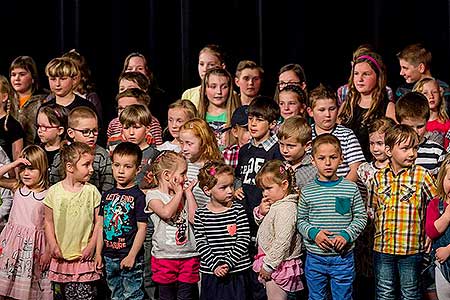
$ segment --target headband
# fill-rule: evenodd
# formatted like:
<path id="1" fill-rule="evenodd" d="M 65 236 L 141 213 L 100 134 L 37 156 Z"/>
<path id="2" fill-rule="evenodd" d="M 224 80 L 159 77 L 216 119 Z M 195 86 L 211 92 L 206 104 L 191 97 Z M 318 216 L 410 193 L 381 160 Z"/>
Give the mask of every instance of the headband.
<path id="1" fill-rule="evenodd" d="M 377 68 L 380 73 L 382 72 L 381 68 L 377 61 L 372 57 L 368 55 L 364 55 L 360 56 L 355 60 L 366 59 L 372 62 Z"/>

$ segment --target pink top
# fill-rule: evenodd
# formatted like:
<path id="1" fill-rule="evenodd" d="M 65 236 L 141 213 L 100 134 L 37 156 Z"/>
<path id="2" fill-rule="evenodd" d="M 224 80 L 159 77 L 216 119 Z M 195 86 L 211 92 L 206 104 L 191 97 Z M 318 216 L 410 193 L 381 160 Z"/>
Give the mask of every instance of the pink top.
<path id="1" fill-rule="evenodd" d="M 426 221 L 425 228 L 427 236 L 433 240 L 439 238 L 442 234 L 443 233 L 439 233 L 434 224 L 435 221 L 440 218 L 439 207 L 439 203 L 440 197 L 435 197 L 437 198 L 432 199 L 428 205 L 427 210 L 426 217 Z M 446 208 L 448 204 L 444 201 L 444 209 Z"/>

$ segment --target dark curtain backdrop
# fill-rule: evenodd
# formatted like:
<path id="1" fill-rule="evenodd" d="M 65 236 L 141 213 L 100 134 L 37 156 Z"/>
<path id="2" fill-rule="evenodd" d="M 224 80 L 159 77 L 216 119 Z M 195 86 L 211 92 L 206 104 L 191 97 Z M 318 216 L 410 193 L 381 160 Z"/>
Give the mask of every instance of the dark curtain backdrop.
<path id="1" fill-rule="evenodd" d="M 449 65 L 449 9 L 447 1 L 387 0 L 351 1 L 295 1 L 245 0 L 209 1 L 187 0 L 168 1 L 158 0 L 136 1 L 49 0 L 45 1 L 3 1 L 1 10 L 2 38 L 0 74 L 7 75 L 10 62 L 18 55 L 30 55 L 37 61 L 43 87 L 49 86 L 43 70 L 49 60 L 74 47 L 87 58 L 105 110 L 105 119 L 109 120 L 115 115 L 114 97 L 117 92 L 117 81 L 125 57 L 131 52 L 138 51 L 146 56 L 161 88 L 174 100 L 180 97 L 183 90 L 199 84 L 197 69 L 198 52 L 205 44 L 214 43 L 222 45 L 228 54 L 227 63 L 228 68 L 233 74 L 239 59 L 251 59 L 261 64 L 267 73 L 262 92 L 269 95 L 273 94 L 278 69 L 285 64 L 295 62 L 304 66 L 310 89 L 321 82 L 336 88 L 348 80 L 352 51 L 361 43 L 372 43 L 383 57 L 388 68 L 388 84 L 394 88 L 402 82 L 395 54 L 408 43 L 423 42 L 433 53 L 433 75 L 445 81 L 450 82 Z"/>

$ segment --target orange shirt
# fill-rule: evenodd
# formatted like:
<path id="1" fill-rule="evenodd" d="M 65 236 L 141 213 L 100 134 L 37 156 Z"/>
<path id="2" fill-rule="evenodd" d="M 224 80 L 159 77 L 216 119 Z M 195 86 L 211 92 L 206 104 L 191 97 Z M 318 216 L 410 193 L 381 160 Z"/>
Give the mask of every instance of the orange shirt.
<path id="1" fill-rule="evenodd" d="M 22 108 L 25 104 L 31 97 L 32 96 L 30 93 L 30 95 L 22 97 L 19 100 L 19 108 Z"/>

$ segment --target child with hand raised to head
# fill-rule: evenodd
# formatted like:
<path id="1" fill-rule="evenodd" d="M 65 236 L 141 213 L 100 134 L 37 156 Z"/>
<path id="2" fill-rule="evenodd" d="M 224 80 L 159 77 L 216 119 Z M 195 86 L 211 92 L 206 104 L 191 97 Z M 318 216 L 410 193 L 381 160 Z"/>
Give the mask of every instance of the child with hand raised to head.
<path id="1" fill-rule="evenodd" d="M 42 201 L 47 193 L 48 183 L 48 166 L 45 152 L 39 146 L 31 145 L 23 149 L 18 160 L 0 167 L 0 178 L 11 169 L 18 168 L 19 180 L 2 178 L 0 182 L 0 186 L 10 189 L 14 192 L 13 202 L 8 222 L 0 235 L 1 254 L 0 258 L 0 295 L 8 298 L 21 299 L 53 299 L 50 284 L 47 275 L 50 259 L 50 250 L 46 241 L 44 230 L 44 221 L 43 217 L 45 207 Z"/>
<path id="2" fill-rule="evenodd" d="M 248 283 L 251 275 L 248 247 L 250 242 L 250 233 L 248 221 L 245 211 L 240 203 L 233 201 L 234 195 L 234 169 L 220 161 L 211 161 L 206 163 L 199 173 L 199 184 L 206 195 L 210 197 L 210 201 L 204 206 L 196 210 L 194 221 L 194 226 L 197 249 L 201 255 L 200 262 L 200 270 L 202 274 L 201 291 L 201 299 L 251 299 L 251 287 Z"/>

